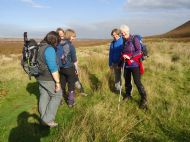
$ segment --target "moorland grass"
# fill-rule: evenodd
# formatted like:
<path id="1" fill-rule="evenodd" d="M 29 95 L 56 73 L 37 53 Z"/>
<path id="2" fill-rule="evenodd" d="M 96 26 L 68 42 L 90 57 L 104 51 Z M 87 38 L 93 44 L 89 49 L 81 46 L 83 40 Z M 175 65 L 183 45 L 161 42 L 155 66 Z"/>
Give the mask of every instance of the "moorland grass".
<path id="1" fill-rule="evenodd" d="M 161 41 L 157 42 L 147 42 L 150 56 L 144 63 L 146 73 L 142 76 L 142 80 L 148 95 L 149 110 L 145 111 L 138 108 L 139 99 L 141 99 L 135 86 L 132 94 L 133 100 L 127 103 L 121 102 L 119 111 L 118 108 L 118 94 L 113 93 L 113 76 L 108 67 L 108 45 L 89 47 L 83 47 L 77 48 L 77 52 L 79 59 L 80 72 L 79 76 L 84 86 L 86 92 L 90 95 L 84 98 L 77 93 L 77 104 L 73 109 L 68 108 L 66 104 L 60 106 L 57 114 L 56 121 L 59 122 L 59 127 L 54 129 L 42 128 L 39 124 L 39 115 L 37 105 L 39 96 L 38 85 L 33 78 L 30 82 L 25 74 L 21 69 L 19 61 L 17 57 L 13 57 L 9 60 L 4 59 L 0 61 L 1 68 L 0 71 L 0 93 L 3 94 L 0 98 L 0 137 L 2 142 L 7 141 L 33 141 L 50 142 L 48 141 L 60 142 L 64 141 L 83 142 L 89 141 L 104 142 L 145 141 L 190 141 L 190 91 L 189 80 L 190 82 L 190 43 L 180 43 L 174 42 Z M 124 94 L 124 83 L 122 93 Z"/>

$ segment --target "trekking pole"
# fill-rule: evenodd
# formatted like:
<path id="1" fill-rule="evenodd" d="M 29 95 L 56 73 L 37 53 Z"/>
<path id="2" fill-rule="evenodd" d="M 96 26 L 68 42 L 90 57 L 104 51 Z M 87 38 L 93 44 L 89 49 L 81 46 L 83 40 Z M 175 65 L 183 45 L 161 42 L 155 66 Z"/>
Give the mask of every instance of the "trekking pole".
<path id="1" fill-rule="evenodd" d="M 120 91 L 119 98 L 118 109 L 119 111 L 121 99 L 122 93 L 122 82 L 120 84 Z M 124 61 L 122 68 L 121 76 L 123 77 L 124 73 L 125 63 Z M 122 81 L 122 77 L 121 80 Z"/>

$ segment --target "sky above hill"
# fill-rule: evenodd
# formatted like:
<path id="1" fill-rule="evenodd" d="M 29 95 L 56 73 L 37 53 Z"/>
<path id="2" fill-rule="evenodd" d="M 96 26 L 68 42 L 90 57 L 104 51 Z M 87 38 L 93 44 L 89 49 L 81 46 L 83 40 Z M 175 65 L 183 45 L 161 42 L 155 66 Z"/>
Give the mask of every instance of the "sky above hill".
<path id="1" fill-rule="evenodd" d="M 28 32 L 29 36 L 34 37 L 43 38 L 48 31 L 54 30 L 58 27 L 62 27 L 65 29 L 70 28 L 74 29 L 77 33 L 77 38 L 111 38 L 110 33 L 113 28 L 119 28 L 121 24 L 126 24 L 131 28 L 131 33 L 140 34 L 144 36 L 150 35 L 161 34 L 166 32 L 190 20 L 190 0 L 0 0 L 0 37 L 22 37 L 23 32 L 26 31 Z"/>

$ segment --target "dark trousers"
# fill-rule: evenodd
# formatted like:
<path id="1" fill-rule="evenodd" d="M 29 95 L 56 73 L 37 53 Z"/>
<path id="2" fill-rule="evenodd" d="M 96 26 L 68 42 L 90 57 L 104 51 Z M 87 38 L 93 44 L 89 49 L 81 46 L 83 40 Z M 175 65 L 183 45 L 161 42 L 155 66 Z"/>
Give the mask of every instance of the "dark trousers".
<path id="1" fill-rule="evenodd" d="M 125 68 L 124 71 L 125 84 L 126 92 L 126 96 L 129 97 L 131 96 L 132 87 L 131 80 L 131 76 L 133 76 L 133 78 L 135 85 L 136 85 L 140 95 L 141 95 L 141 99 L 145 99 L 145 101 L 147 96 L 144 88 L 144 86 L 142 84 L 140 78 L 141 80 L 141 77 L 139 67 L 135 67 L 131 68 Z"/>
<path id="2" fill-rule="evenodd" d="M 69 92 L 74 91 L 75 91 L 75 84 L 76 76 L 74 67 L 69 67 L 71 68 L 60 68 L 61 85 L 63 90 L 63 93 L 66 94 L 66 85 L 68 82 L 68 90 Z"/>

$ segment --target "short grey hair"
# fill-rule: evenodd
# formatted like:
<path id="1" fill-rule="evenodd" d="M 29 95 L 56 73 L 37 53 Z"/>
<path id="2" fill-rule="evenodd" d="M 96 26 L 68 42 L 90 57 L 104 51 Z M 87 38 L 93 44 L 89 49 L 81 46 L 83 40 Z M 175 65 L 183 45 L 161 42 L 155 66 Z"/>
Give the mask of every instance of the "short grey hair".
<path id="1" fill-rule="evenodd" d="M 123 31 L 128 34 L 130 33 L 130 30 L 128 26 L 126 25 L 121 25 L 120 28 L 121 31 Z"/>

